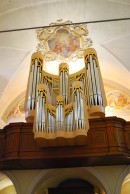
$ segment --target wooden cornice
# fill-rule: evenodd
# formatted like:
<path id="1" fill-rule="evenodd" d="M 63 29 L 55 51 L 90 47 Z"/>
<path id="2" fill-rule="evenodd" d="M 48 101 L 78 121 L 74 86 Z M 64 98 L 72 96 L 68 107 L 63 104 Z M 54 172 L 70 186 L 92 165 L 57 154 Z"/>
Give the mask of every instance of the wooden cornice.
<path id="1" fill-rule="evenodd" d="M 76 167 L 87 166 L 110 165 L 115 165 L 130 164 L 130 122 L 126 122 L 125 120 L 115 117 L 108 117 L 100 119 L 90 119 L 90 128 L 88 132 L 87 139 L 87 144 L 84 146 L 57 147 L 49 148 L 39 148 L 36 144 L 34 137 L 33 130 L 33 123 L 12 123 L 7 126 L 2 130 L 0 130 L 0 169 L 34 169 L 53 168 Z"/>

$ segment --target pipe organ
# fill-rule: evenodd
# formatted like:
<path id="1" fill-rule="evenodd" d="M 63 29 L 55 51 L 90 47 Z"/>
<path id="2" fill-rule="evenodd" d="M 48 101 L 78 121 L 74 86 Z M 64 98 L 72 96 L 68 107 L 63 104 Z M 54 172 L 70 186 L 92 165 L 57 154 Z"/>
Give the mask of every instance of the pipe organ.
<path id="1" fill-rule="evenodd" d="M 98 60 L 97 55 L 95 50 L 91 48 L 84 50 L 84 57 L 85 67 L 81 70 L 73 74 L 69 75 L 69 66 L 65 63 L 61 63 L 59 66 L 59 75 L 53 75 L 48 73 L 43 70 L 44 58 L 42 54 L 37 52 L 33 54 L 31 60 L 31 64 L 28 82 L 26 97 L 26 122 L 33 122 L 34 137 L 37 144 L 41 147 L 79 145 L 86 145 L 86 140 L 87 132 L 89 128 L 89 119 L 96 117 L 105 117 L 105 112 L 106 100 L 102 80 Z"/>

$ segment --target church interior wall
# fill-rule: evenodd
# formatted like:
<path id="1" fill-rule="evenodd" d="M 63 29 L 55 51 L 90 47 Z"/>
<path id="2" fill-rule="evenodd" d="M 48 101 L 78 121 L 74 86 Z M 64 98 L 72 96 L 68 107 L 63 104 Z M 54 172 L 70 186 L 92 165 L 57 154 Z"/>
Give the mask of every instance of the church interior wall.
<path id="1" fill-rule="evenodd" d="M 5 194 L 9 192 L 11 194 L 15 194 L 15 188 L 16 190 L 16 194 L 45 194 L 47 188 L 56 188 L 62 181 L 70 179 L 79 178 L 83 180 L 85 180 L 89 182 L 96 187 L 100 188 L 100 194 L 115 194 L 119 193 L 123 194 L 125 189 L 127 189 L 128 185 L 129 184 L 125 185 L 124 189 L 121 188 L 124 180 L 130 171 L 130 167 L 126 165 L 121 165 L 117 166 L 103 166 L 72 168 L 55 169 L 37 170 L 20 170 L 2 171 L 2 173 L 5 173 L 12 181 L 14 185 L 14 189 L 13 186 L 8 187 L 2 191 L 2 189 L 0 193 L 1 194 Z"/>

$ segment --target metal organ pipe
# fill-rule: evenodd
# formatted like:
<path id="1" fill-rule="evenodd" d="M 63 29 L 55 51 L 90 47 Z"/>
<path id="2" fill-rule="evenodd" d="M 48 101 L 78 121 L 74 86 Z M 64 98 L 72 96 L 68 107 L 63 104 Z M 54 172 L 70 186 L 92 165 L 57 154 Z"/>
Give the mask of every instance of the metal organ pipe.
<path id="1" fill-rule="evenodd" d="M 70 131 L 73 131 L 73 109 L 70 114 L 71 115 L 70 126 Z"/>
<path id="2" fill-rule="evenodd" d="M 73 111 L 72 106 L 66 116 L 66 131 L 71 132 L 73 131 Z"/>
<path id="3" fill-rule="evenodd" d="M 48 110 L 47 114 L 48 112 L 47 116 L 48 114 L 48 132 L 51 132 L 51 121 L 50 116 L 51 118 L 50 113 Z"/>
<path id="4" fill-rule="evenodd" d="M 70 131 L 70 112 L 68 115 L 68 131 Z"/>
<path id="5" fill-rule="evenodd" d="M 63 130 L 64 130 L 64 97 L 62 96 L 57 96 L 56 101 L 57 106 L 56 107 L 56 126 L 57 130 L 60 130 L 58 131 Z"/>
<path id="6" fill-rule="evenodd" d="M 82 81 L 84 88 L 84 93 L 86 105 L 88 106 L 88 90 L 89 84 L 87 84 L 88 79 L 87 81 L 86 71 L 84 74 L 84 76 Z"/>
<path id="7" fill-rule="evenodd" d="M 69 131 L 69 123 L 68 121 L 69 117 L 68 119 L 69 115 L 68 113 L 66 116 L 66 131 Z"/>
<path id="8" fill-rule="evenodd" d="M 34 66 L 33 79 L 33 83 L 32 96 L 32 109 L 34 109 L 35 101 L 35 99 L 36 95 L 35 97 L 36 91 L 36 83 L 37 69 L 37 63 L 38 65 L 37 60 L 36 58 L 34 62 Z"/>
<path id="9" fill-rule="evenodd" d="M 55 132 L 55 117 L 54 114 L 52 113 L 53 111 L 51 110 L 51 108 L 48 109 L 48 111 L 47 111 L 47 118 L 48 118 L 48 122 L 47 122 L 47 131 L 48 133 L 54 133 Z M 52 111 L 52 112 L 51 112 Z"/>
<path id="10" fill-rule="evenodd" d="M 92 85 L 92 93 L 93 101 L 94 105 L 97 105 L 97 95 L 96 84 L 95 75 L 94 68 L 93 64 L 92 55 L 89 55 L 90 59 L 90 65 L 89 63 L 90 69 L 90 73 Z"/>
<path id="11" fill-rule="evenodd" d="M 95 75 L 94 66 L 92 56 L 92 54 L 89 54 L 88 56 L 87 71 L 88 88 L 88 92 L 89 104 L 90 106 L 97 105 L 97 95 L 96 80 L 97 82 Z M 97 83 L 97 85 L 99 84 L 101 83 Z"/>
<path id="12" fill-rule="evenodd" d="M 52 81 L 50 77 L 46 76 L 44 76 L 43 79 L 43 84 L 46 84 L 48 92 L 48 101 L 51 105 L 52 101 L 52 85 L 51 81 Z M 43 73 L 44 75 L 44 70 Z"/>
<path id="13" fill-rule="evenodd" d="M 90 63 L 88 63 L 87 71 L 88 85 L 88 98 L 89 100 L 88 99 L 89 102 L 90 107 L 92 105 L 94 105 L 93 90 L 92 79 L 91 74 Z"/>
<path id="14" fill-rule="evenodd" d="M 69 74 L 69 69 L 67 64 L 66 63 L 62 63 L 59 65 L 59 69 L 60 83 L 60 95 L 64 97 L 65 104 L 69 103 L 68 102 L 69 87 L 69 76 L 68 78 Z"/>
<path id="15" fill-rule="evenodd" d="M 68 116 L 69 118 L 69 131 L 72 132 L 73 130 L 73 109 L 72 109 L 69 114 Z"/>
<path id="16" fill-rule="evenodd" d="M 33 71 L 34 65 L 32 65 L 32 71 L 30 72 L 29 85 L 28 99 L 27 106 L 27 110 L 30 110 L 32 106 L 32 101 L 31 97 L 32 93 L 32 85 L 33 75 Z"/>
<path id="17" fill-rule="evenodd" d="M 97 104 L 99 105 L 103 105 L 102 99 L 101 86 L 100 80 L 99 77 L 98 70 L 95 59 L 93 61 L 95 74 L 95 78 L 97 82 L 96 81 L 97 95 L 98 100 L 97 98 L 98 101 Z"/>
<path id="18" fill-rule="evenodd" d="M 89 111 L 90 115 L 100 116 L 104 116 L 105 114 L 105 110 L 104 110 L 106 103 L 105 95 L 104 91 L 103 84 L 101 76 L 98 62 L 97 57 L 96 51 L 92 48 L 88 48 L 90 49 L 86 49 L 84 53 L 85 66 L 86 70 L 86 80 L 88 87 L 87 91 L 88 101 Z"/>
<path id="19" fill-rule="evenodd" d="M 73 83 L 74 97 L 74 108 L 75 118 L 74 116 L 75 124 L 75 129 L 86 129 L 84 128 L 85 126 L 85 117 L 84 102 L 83 93 L 82 82 L 78 81 L 76 81 Z"/>
<path id="20" fill-rule="evenodd" d="M 39 131 L 39 116 L 40 112 L 39 111 L 39 107 L 40 95 L 37 95 L 37 99 L 36 110 L 36 131 Z"/>
<path id="21" fill-rule="evenodd" d="M 41 108 L 42 116 L 41 114 L 42 118 L 41 116 L 42 126 L 42 131 L 45 131 L 45 122 L 46 108 L 46 100 L 44 95 L 42 98 L 42 110 Z"/>
<path id="22" fill-rule="evenodd" d="M 55 119 L 53 115 L 52 116 L 52 132 L 54 132 L 55 128 Z"/>
<path id="23" fill-rule="evenodd" d="M 45 124 L 46 120 L 46 100 L 47 90 L 45 85 L 39 84 L 38 87 L 37 101 L 36 108 L 36 131 L 44 131 L 45 133 L 46 127 L 45 129 L 46 123 Z"/>
<path id="24" fill-rule="evenodd" d="M 28 84 L 28 92 L 26 98 L 27 102 L 27 106 L 26 110 L 27 112 L 35 109 L 36 103 L 36 94 L 37 86 L 41 81 L 40 79 L 42 71 L 43 60 L 43 55 L 40 53 L 37 52 L 33 54 L 31 60 L 31 64 L 29 77 Z M 28 121 L 28 116 L 26 118 Z M 30 113 L 26 114 L 29 115 L 29 114 Z"/>

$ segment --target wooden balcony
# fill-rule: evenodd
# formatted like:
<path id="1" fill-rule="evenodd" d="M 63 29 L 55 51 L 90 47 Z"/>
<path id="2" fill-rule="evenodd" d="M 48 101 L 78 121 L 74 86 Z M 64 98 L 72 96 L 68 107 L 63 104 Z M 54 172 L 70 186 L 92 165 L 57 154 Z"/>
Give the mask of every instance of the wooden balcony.
<path id="1" fill-rule="evenodd" d="M 80 146 L 57 147 L 47 148 L 39 148 L 36 144 L 32 130 L 34 125 L 30 123 L 14 123 L 10 124 L 0 131 L 0 169 L 33 169 L 52 168 L 75 167 L 87 166 L 110 165 L 115 165 L 130 164 L 130 122 L 126 122 L 125 120 L 115 117 L 109 117 L 101 119 L 90 119 L 90 128 L 88 132 L 86 145 Z"/>

